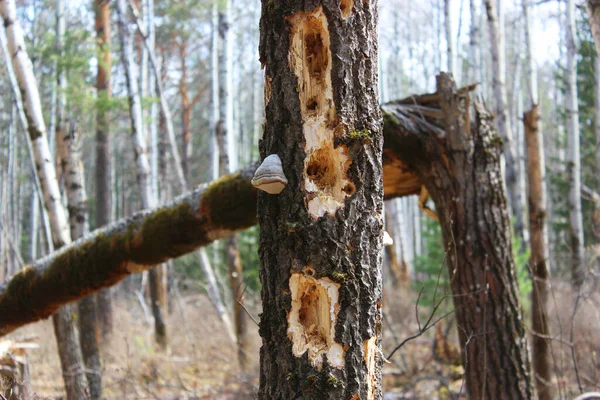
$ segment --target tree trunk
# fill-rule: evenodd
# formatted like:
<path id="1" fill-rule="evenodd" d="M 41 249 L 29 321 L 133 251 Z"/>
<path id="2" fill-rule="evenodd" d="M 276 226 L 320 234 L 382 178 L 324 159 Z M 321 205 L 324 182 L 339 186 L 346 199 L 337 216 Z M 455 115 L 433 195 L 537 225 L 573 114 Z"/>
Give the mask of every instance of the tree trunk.
<path id="1" fill-rule="evenodd" d="M 507 98 L 505 81 L 506 67 L 504 44 L 503 26 L 499 23 L 498 12 L 503 13 L 502 7 L 496 8 L 495 4 L 496 0 L 484 0 L 488 20 L 493 76 L 493 87 L 496 106 L 496 121 L 499 133 L 504 145 L 505 169 L 505 179 L 510 199 L 510 203 L 515 221 L 515 231 L 521 242 L 525 244 L 524 206 L 523 194 L 519 185 L 517 162 L 515 146 L 512 129 L 507 106 Z"/>
<path id="2" fill-rule="evenodd" d="M 142 209 L 150 209 L 156 207 L 157 201 L 156 194 L 152 189 L 150 178 L 150 168 L 146 140 L 142 130 L 143 123 L 141 102 L 132 51 L 132 46 L 127 19 L 127 8 L 125 0 L 117 0 L 117 6 L 119 33 L 119 37 L 121 44 L 121 56 L 125 71 L 125 75 L 127 83 L 132 134 L 135 154 L 138 185 L 140 193 L 140 200 Z M 158 287 L 161 277 L 157 267 L 149 271 L 151 286 L 151 297 L 155 328 L 155 340 L 161 349 L 166 349 L 167 343 L 167 337 L 166 326 L 164 322 L 161 300 L 156 297 L 160 291 Z M 155 61 L 151 61 L 155 74 L 157 73 Z M 149 48 L 149 58 L 153 60 L 153 51 Z M 140 29 L 140 24 L 138 19 L 138 29 Z M 160 80 L 156 84 L 160 87 Z"/>
<path id="3" fill-rule="evenodd" d="M 281 158 L 288 185 L 278 196 L 259 192 L 260 251 L 263 310 L 260 326 L 262 340 L 259 399 L 284 398 L 381 399 L 381 323 L 383 208 L 381 153 L 382 140 L 377 87 L 377 1 L 328 0 L 311 2 L 295 1 L 262 2 L 260 58 L 266 69 L 266 121 L 263 139 L 260 144 L 261 156 L 276 154 Z"/>
<path id="4" fill-rule="evenodd" d="M 478 19 L 477 6 L 478 0 L 470 0 L 470 21 L 469 44 L 469 55 L 468 60 L 469 68 L 468 79 L 466 83 L 470 84 L 473 83 L 481 83 L 481 67 L 479 60 L 481 51 L 480 46 L 479 39 L 481 27 L 479 26 Z"/>
<path id="5" fill-rule="evenodd" d="M 187 78 L 187 44 L 183 38 L 183 42 L 179 45 L 181 68 L 181 75 L 179 83 L 179 91 L 181 96 L 182 138 L 182 153 L 181 151 L 182 167 L 186 182 L 189 178 L 189 153 L 188 155 L 191 134 L 190 131 L 190 127 L 192 110 L 192 106 L 189 99 Z"/>
<path id="6" fill-rule="evenodd" d="M 586 3 L 589 21 L 597 52 L 598 55 L 600 55 L 600 3 L 596 0 L 587 0 Z"/>
<path id="7" fill-rule="evenodd" d="M 95 24 L 98 60 L 96 84 L 99 102 L 96 109 L 96 137 L 95 198 L 96 202 L 95 209 L 95 222 L 96 228 L 100 228 L 108 224 L 111 219 L 111 194 L 112 190 L 111 183 L 111 143 L 109 130 L 110 124 L 110 118 L 108 106 L 111 95 L 111 88 L 110 81 L 111 77 L 110 24 L 110 15 L 109 0 L 94 0 Z M 108 288 L 97 293 L 97 318 L 103 344 L 109 343 L 113 328 L 113 315 L 111 289 Z"/>
<path id="8" fill-rule="evenodd" d="M 447 71 L 454 74 L 455 72 L 454 54 L 453 43 L 452 31 L 451 8 L 451 0 L 444 0 L 444 19 L 445 31 L 447 46 Z"/>
<path id="9" fill-rule="evenodd" d="M 153 77 L 154 77 L 155 88 L 158 95 L 161 111 L 165 119 L 165 123 L 170 150 L 172 157 L 172 165 L 177 177 L 177 181 L 181 190 L 184 191 L 187 189 L 187 184 L 182 167 L 181 159 L 178 148 L 170 110 L 166 98 L 162 82 L 159 65 L 155 55 L 155 50 L 149 40 L 147 30 L 143 25 L 140 19 L 137 9 L 132 7 L 130 2 L 129 5 L 134 17 L 138 32 L 142 39 L 144 45 L 147 50 Z M 127 7 L 123 3 L 123 17 L 125 18 L 127 14 Z M 134 71 L 133 57 L 130 71 Z M 139 93 L 136 95 L 139 97 Z"/>
<path id="10" fill-rule="evenodd" d="M 230 59 L 231 55 L 229 51 L 230 43 L 230 35 L 229 16 L 231 4 L 228 0 L 220 10 L 218 30 L 221 44 L 218 53 L 219 74 L 218 78 L 219 92 L 219 119 L 217 123 L 216 137 L 219 149 L 219 173 L 222 177 L 231 171 L 231 162 L 230 155 L 236 153 L 231 150 L 233 144 L 233 135 L 231 131 L 232 109 L 229 103 L 232 96 L 230 83 L 231 78 Z M 243 307 L 244 300 L 243 296 L 244 290 L 243 270 L 239 253 L 236 235 L 231 235 L 226 241 L 227 262 L 232 296 L 235 331 L 238 349 L 238 360 L 241 370 L 247 369 L 249 351 L 246 316 Z"/>
<path id="11" fill-rule="evenodd" d="M 82 238 L 89 233 L 88 214 L 88 202 L 85 190 L 84 170 L 76 124 L 72 121 L 67 125 L 61 117 L 63 128 L 58 133 L 58 137 L 64 184 L 67 195 L 71 236 L 75 240 Z M 83 356 L 89 385 L 90 399 L 95 400 L 100 400 L 102 392 L 101 379 L 101 364 L 97 340 L 98 336 L 96 317 L 96 304 L 94 295 L 90 295 L 79 302 L 79 315 L 80 341 Z"/>
<path id="12" fill-rule="evenodd" d="M 525 140 L 526 146 L 529 223 L 531 254 L 529 264 L 533 282 L 533 289 L 531 295 L 532 309 L 531 313 L 533 334 L 532 339 L 532 350 L 533 370 L 536 387 L 540 400 L 553 400 L 552 373 L 550 354 L 551 347 L 547 308 L 548 294 L 548 282 L 549 274 L 547 265 L 548 257 L 548 233 L 546 223 L 546 189 L 544 142 L 540 126 L 540 117 L 538 111 L 537 73 L 532 51 L 532 46 L 530 12 L 529 0 L 523 0 L 522 4 L 525 22 L 524 26 L 525 30 L 527 84 L 530 109 L 524 113 Z"/>
<path id="13" fill-rule="evenodd" d="M 579 114 L 577 88 L 577 67 L 576 62 L 577 50 L 575 40 L 575 29 L 574 0 L 567 0 L 567 9 L 566 42 L 567 46 L 566 89 L 566 101 L 568 140 L 568 160 L 567 169 L 569 177 L 569 192 L 568 199 L 571 243 L 572 279 L 573 284 L 578 287 L 582 284 L 585 276 L 584 253 L 584 238 L 581 199 L 581 172 L 580 149 Z"/>
<path id="14" fill-rule="evenodd" d="M 417 97 L 409 100 L 443 111 L 437 121 L 428 118 L 428 124 L 416 113 L 403 112 L 403 105 L 399 103 L 384 106 L 385 130 L 389 143 L 419 176 L 435 203 L 448 256 L 448 265 L 466 381 L 466 387 L 469 398 L 528 399 L 533 397 L 533 384 L 530 377 L 528 356 L 512 251 L 510 225 L 504 186 L 501 171 L 501 140 L 495 132 L 491 115 L 480 104 L 475 103 L 475 114 L 471 115 L 469 93 L 457 93 L 452 77 L 442 73 L 438 78 L 437 106 L 435 101 L 423 104 L 427 97 Z M 445 125 L 445 138 L 434 131 L 427 132 L 433 124 Z"/>
<path id="15" fill-rule="evenodd" d="M 211 9 L 211 73 L 210 77 L 211 87 L 210 121 L 211 121 L 209 137 L 210 155 L 210 161 L 209 180 L 217 179 L 219 174 L 219 153 L 216 135 L 219 116 L 219 100 L 218 47 L 219 40 L 218 21 L 218 6 L 217 2 L 213 2 Z"/>
<path id="16" fill-rule="evenodd" d="M 547 267 L 548 251 L 548 243 L 546 223 L 546 191 L 544 159 L 543 137 L 539 129 L 539 117 L 535 103 L 530 110 L 524 114 L 525 132 L 527 151 L 528 193 L 531 254 L 529 264 L 531 269 L 533 282 L 531 315 L 532 319 L 533 340 L 533 369 L 536 386 L 540 400 L 548 400 L 553 399 L 552 380 L 550 358 L 550 333 L 548 323 L 547 305 L 548 297 L 548 271 Z"/>
<path id="17" fill-rule="evenodd" d="M 595 112 L 594 125 L 596 145 L 595 170 L 598 181 L 597 181 L 600 185 L 600 55 L 596 55 L 595 60 L 595 93 L 594 100 Z M 593 222 L 593 230 L 597 245 L 600 244 L 600 203 L 595 203 Z M 600 266 L 600 258 L 596 261 Z"/>
<path id="18" fill-rule="evenodd" d="M 42 191 L 44 195 L 44 203 L 49 215 L 54 245 L 57 249 L 65 245 L 70 244 L 71 240 L 65 210 L 61 202 L 61 197 L 55 170 L 50 153 L 37 83 L 33 71 L 31 61 L 28 56 L 21 27 L 17 19 L 16 6 L 14 0 L 7 0 L 0 3 L 0 11 L 7 34 L 9 51 L 13 54 L 12 64 L 23 99 L 23 109 L 25 114 L 29 138 L 34 155 Z M 79 346 L 79 333 L 75 324 L 73 307 L 69 305 L 58 310 L 53 318 L 53 322 L 65 385 L 68 399 L 84 399 L 88 397 L 86 377 L 82 370 L 83 362 Z M 57 15 L 62 18 L 62 8 L 59 2 Z M 60 41 L 60 31 L 64 26 L 59 29 L 58 37 Z"/>

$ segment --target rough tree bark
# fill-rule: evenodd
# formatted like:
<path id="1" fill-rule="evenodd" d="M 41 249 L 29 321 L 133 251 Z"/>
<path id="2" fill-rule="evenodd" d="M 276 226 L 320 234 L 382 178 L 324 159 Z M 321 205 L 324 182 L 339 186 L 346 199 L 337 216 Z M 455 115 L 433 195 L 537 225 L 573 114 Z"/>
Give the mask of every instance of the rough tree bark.
<path id="1" fill-rule="evenodd" d="M 54 245 L 57 249 L 71 243 L 71 239 L 65 210 L 61 202 L 61 196 L 55 170 L 50 153 L 45 123 L 43 117 L 39 93 L 30 58 L 27 53 L 22 29 L 17 19 L 16 6 L 14 0 L 2 0 L 0 4 L 0 12 L 7 35 L 9 51 L 12 55 L 12 65 L 23 100 L 23 108 L 26 119 L 28 135 L 32 148 L 44 198 L 44 204 L 48 212 Z M 72 306 L 68 305 L 59 309 L 53 317 L 53 322 L 65 386 L 68 399 L 83 399 L 88 398 L 86 376 L 82 369 L 83 361 L 79 345 L 79 333 L 74 319 L 75 314 Z M 59 2 L 57 15 L 61 16 L 61 7 Z"/>
<path id="2" fill-rule="evenodd" d="M 127 85 L 132 135 L 136 164 L 137 178 L 140 196 L 141 209 L 151 209 L 157 206 L 156 194 L 152 189 L 150 178 L 150 166 L 146 139 L 143 132 L 142 109 L 138 83 L 132 51 L 132 42 L 129 29 L 126 0 L 117 0 L 117 8 L 119 32 L 119 38 L 121 46 L 121 56 L 124 67 Z M 160 300 L 157 296 L 161 290 L 151 290 L 150 294 L 155 328 L 155 339 L 158 346 L 164 350 L 167 346 L 167 332 Z M 149 271 L 151 287 L 157 288 L 162 279 L 159 268 L 153 268 Z M 152 48 L 148 48 L 151 61 L 153 58 Z M 156 74 L 156 64 L 152 61 L 153 68 Z M 160 81 L 157 81 L 156 85 L 160 87 Z M 138 19 L 137 24 L 140 30 L 140 24 Z M 146 36 L 142 38 L 146 43 Z"/>
<path id="3" fill-rule="evenodd" d="M 505 169 L 505 176 L 506 184 L 510 198 L 510 203 L 515 221 L 515 231 L 520 240 L 525 244 L 524 223 L 524 199 L 519 184 L 516 151 L 507 103 L 507 98 L 505 81 L 506 67 L 503 28 L 499 23 L 498 12 L 504 12 L 501 8 L 496 8 L 496 0 L 484 0 L 488 21 L 490 41 L 490 49 L 492 58 L 493 82 L 493 87 L 496 106 L 496 121 L 499 133 L 504 145 Z"/>
<path id="4" fill-rule="evenodd" d="M 85 188 L 84 169 L 81 155 L 79 134 L 75 122 L 65 122 L 65 117 L 61 116 L 58 123 L 63 127 L 57 132 L 62 172 L 68 203 L 69 221 L 71 236 L 75 240 L 80 239 L 89 233 L 88 212 L 88 202 Z M 79 301 L 79 315 L 80 341 L 82 353 L 85 363 L 90 395 L 91 400 L 100 400 L 102 393 L 100 356 L 97 339 L 98 333 L 96 318 L 96 305 L 95 296 L 91 295 Z"/>
<path id="5" fill-rule="evenodd" d="M 527 167 L 527 176 L 530 243 L 531 253 L 529 262 L 533 283 L 533 289 L 531 294 L 532 308 L 531 314 L 533 335 L 532 340 L 532 355 L 534 379 L 540 400 L 549 400 L 553 399 L 552 372 L 550 356 L 550 334 L 547 309 L 549 272 L 547 266 L 548 254 L 548 235 L 546 223 L 546 187 L 544 145 L 538 109 L 538 95 L 536 66 L 533 58 L 532 49 L 530 10 L 530 0 L 523 0 L 522 5 L 525 22 L 526 66 L 527 85 L 530 109 L 524 113 L 525 136 Z"/>
<path id="6" fill-rule="evenodd" d="M 95 24 L 98 62 L 96 82 L 98 105 L 96 109 L 96 162 L 95 175 L 96 199 L 95 222 L 96 228 L 100 228 L 108 224 L 111 218 L 111 143 L 109 130 L 110 124 L 110 117 L 108 104 L 111 96 L 111 90 L 110 79 L 111 75 L 110 26 L 110 13 L 109 0 L 94 0 Z M 97 319 L 100 327 L 102 342 L 107 343 L 110 339 L 113 328 L 113 317 L 111 293 L 112 289 L 108 288 L 97 293 Z"/>
<path id="7" fill-rule="evenodd" d="M 261 155 L 279 154 L 289 184 L 279 195 L 259 194 L 260 249 L 263 310 L 260 326 L 262 340 L 259 398 L 344 398 L 381 399 L 381 323 L 383 208 L 381 153 L 382 140 L 378 96 L 377 59 L 377 0 L 264 1 L 262 5 L 260 59 L 265 68 L 266 125 L 260 145 Z"/>
<path id="8" fill-rule="evenodd" d="M 568 196 L 572 262 L 572 282 L 576 287 L 581 285 L 585 276 L 584 243 L 583 220 L 581 202 L 581 172 L 580 149 L 579 114 L 577 88 L 577 74 L 576 63 L 577 49 L 575 39 L 575 31 L 574 0 L 567 0 L 567 9 L 566 39 L 567 51 L 566 84 L 566 98 L 568 141 L 568 160 L 567 169 L 569 177 L 569 192 Z"/>
<path id="9" fill-rule="evenodd" d="M 481 106 L 475 103 L 475 113 L 471 113 L 468 93 L 457 92 L 450 76 L 442 73 L 438 78 L 438 95 L 414 97 L 405 101 L 384 106 L 384 127 L 389 144 L 419 176 L 435 203 L 447 252 L 448 265 L 466 381 L 466 389 L 471 398 L 524 399 L 533 398 L 533 384 L 529 371 L 529 363 L 511 244 L 510 224 L 500 162 L 501 158 L 502 141 L 495 131 L 492 116 Z M 437 118 L 426 117 L 428 125 L 417 112 L 408 113 L 403 104 L 408 102 L 442 110 Z M 431 128 L 435 124 L 445 126 L 442 137 Z"/>

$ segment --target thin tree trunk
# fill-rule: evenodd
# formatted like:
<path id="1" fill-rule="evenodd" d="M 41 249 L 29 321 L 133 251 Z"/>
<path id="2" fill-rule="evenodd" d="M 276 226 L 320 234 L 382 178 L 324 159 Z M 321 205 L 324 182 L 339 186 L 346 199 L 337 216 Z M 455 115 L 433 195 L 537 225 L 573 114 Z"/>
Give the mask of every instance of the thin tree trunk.
<path id="1" fill-rule="evenodd" d="M 600 184 L 600 55 L 596 55 L 595 60 L 595 95 L 594 99 L 595 113 L 594 123 L 596 146 L 596 160 L 595 166 L 596 176 L 598 180 L 597 182 Z M 596 242 L 600 245 L 600 203 L 595 203 L 593 231 L 595 236 Z M 597 262 L 600 264 L 600 258 Z"/>
<path id="2" fill-rule="evenodd" d="M 577 51 L 575 39 L 575 31 L 574 0 L 567 0 L 567 9 L 566 41 L 567 47 L 566 88 L 566 99 L 568 139 L 568 160 L 567 169 L 569 177 L 569 193 L 568 197 L 569 209 L 570 233 L 571 239 L 572 281 L 575 286 L 580 286 L 583 282 L 585 276 L 584 253 L 584 238 L 581 199 L 581 172 L 580 149 L 579 114 L 577 88 L 577 76 L 576 61 Z"/>
<path id="3" fill-rule="evenodd" d="M 30 262 L 37 260 L 38 248 L 38 241 L 39 237 L 38 235 L 40 214 L 39 211 L 39 198 L 35 195 L 36 189 L 35 184 L 33 184 L 31 190 L 33 194 L 31 197 L 30 210 L 31 210 L 30 221 L 30 225 L 29 252 Z"/>
<path id="4" fill-rule="evenodd" d="M 478 0 L 470 0 L 470 21 L 469 44 L 469 57 L 468 61 L 469 67 L 468 80 L 468 84 L 481 82 L 481 73 L 479 59 L 481 50 L 479 40 L 481 27 L 479 27 L 478 19 L 477 6 Z"/>
<path id="5" fill-rule="evenodd" d="M 59 148 L 65 187 L 68 201 L 69 219 L 71 235 L 74 240 L 80 239 L 89 233 L 88 212 L 88 202 L 85 187 L 84 171 L 77 129 L 76 124 L 71 120 L 68 125 L 61 117 L 62 128 L 58 133 Z M 96 304 L 94 295 L 90 295 L 79 302 L 79 315 L 80 341 L 82 353 L 85 363 L 90 395 L 91 400 L 100 400 L 102 394 L 100 354 L 97 341 L 98 333 L 96 318 Z"/>
<path id="6" fill-rule="evenodd" d="M 275 153 L 281 158 L 288 185 L 278 196 L 259 192 L 260 251 L 263 310 L 260 325 L 262 339 L 259 399 L 283 398 L 382 399 L 381 382 L 381 324 L 383 205 L 381 156 L 382 136 L 377 94 L 377 1 L 325 1 L 309 4 L 301 0 L 282 3 L 262 2 L 260 58 L 266 69 L 266 120 L 264 136 L 260 148 L 262 158 Z"/>
<path id="7" fill-rule="evenodd" d="M 504 30 L 499 21 L 504 19 L 497 16 L 504 14 L 501 7 L 496 8 L 496 0 L 484 0 L 488 21 L 492 61 L 494 94 L 496 105 L 496 121 L 499 133 L 504 145 L 505 167 L 505 177 L 511 206 L 515 220 L 515 231 L 521 242 L 525 245 L 524 224 L 524 206 L 523 194 L 519 187 L 518 171 L 514 138 L 507 105 L 507 98 L 505 81 L 506 67 L 503 32 Z"/>
<path id="8" fill-rule="evenodd" d="M 232 141 L 233 136 L 229 130 L 231 128 L 232 112 L 229 102 L 232 95 L 230 91 L 231 69 L 229 46 L 230 35 L 229 16 L 231 5 L 231 1 L 227 1 L 219 11 L 219 23 L 218 28 L 220 44 L 218 55 L 219 73 L 218 77 L 219 93 L 219 118 L 216 133 L 219 151 L 219 175 L 223 176 L 231 172 L 231 154 L 236 154 L 229 149 L 234 145 Z M 241 370 L 247 369 L 249 351 L 248 346 L 247 322 L 243 304 L 244 302 L 243 294 L 245 290 L 242 266 L 237 243 L 237 237 L 233 235 L 226 239 L 226 251 L 231 293 L 232 294 L 233 312 L 238 353 L 238 360 Z"/>
<path id="9" fill-rule="evenodd" d="M 189 146 L 191 137 L 190 128 L 192 109 L 189 97 L 187 78 L 187 43 L 184 38 L 179 46 L 181 67 L 181 75 L 179 83 L 179 91 L 181 96 L 182 138 L 182 165 L 183 171 L 186 181 L 189 179 Z"/>
<path id="10" fill-rule="evenodd" d="M 65 210 L 61 202 L 61 197 L 55 170 L 50 153 L 45 124 L 43 118 L 39 93 L 32 67 L 31 61 L 28 56 L 21 27 L 17 19 L 16 6 L 14 0 L 5 0 L 0 5 L 0 13 L 3 19 L 8 39 L 8 48 L 12 56 L 12 64 L 23 99 L 26 122 L 38 173 L 45 204 L 50 221 L 54 245 L 57 249 L 70 243 L 71 239 Z M 83 399 L 88 398 L 86 377 L 83 371 L 83 361 L 79 346 L 79 334 L 75 322 L 73 306 L 69 305 L 59 309 L 53 318 L 54 327 L 65 385 L 68 399 Z M 63 9 L 60 2 L 57 6 L 57 16 L 62 17 Z M 59 29 L 59 41 L 61 34 Z"/>
<path id="11" fill-rule="evenodd" d="M 154 49 L 151 45 L 148 39 L 147 31 L 140 20 L 138 11 L 130 5 L 130 8 L 133 14 L 138 31 L 142 38 L 144 45 L 148 51 L 148 55 L 160 104 L 161 111 L 163 114 L 166 122 L 167 134 L 173 162 L 173 168 L 176 174 L 181 191 L 187 190 L 187 185 L 182 167 L 180 154 L 178 148 L 170 110 L 166 98 L 162 83 L 160 71 L 158 63 L 156 59 Z M 127 7 L 125 7 L 122 11 L 126 17 Z"/>
<path id="12" fill-rule="evenodd" d="M 110 116 L 108 106 L 111 95 L 111 67 L 112 61 L 110 47 L 110 15 L 109 0 L 94 0 L 95 24 L 98 60 L 96 83 L 99 101 L 96 110 L 96 134 L 95 199 L 95 228 L 101 228 L 110 222 L 112 213 L 111 156 Z M 109 288 L 99 292 L 96 297 L 97 301 L 97 318 L 103 344 L 109 343 L 113 328 L 113 315 L 111 289 Z"/>
<path id="13" fill-rule="evenodd" d="M 117 0 L 117 10 L 122 63 L 125 67 L 125 75 L 127 83 L 132 134 L 136 164 L 137 178 L 140 195 L 141 209 L 150 209 L 156 207 L 157 203 L 156 193 L 152 189 L 152 184 L 150 180 L 150 167 L 146 141 L 142 129 L 143 123 L 141 102 L 132 51 L 132 43 L 128 28 L 126 0 Z M 160 273 L 156 268 L 149 270 L 151 286 L 151 297 L 155 328 L 155 340 L 161 349 L 167 349 L 167 333 L 163 315 L 161 299 L 157 297 L 160 291 L 156 287 L 161 280 Z M 149 49 L 150 60 L 154 57 L 152 49 Z M 157 66 L 151 61 L 153 68 Z M 160 86 L 159 80 L 156 85 Z M 138 19 L 138 28 L 140 27 Z"/>
<path id="14" fill-rule="evenodd" d="M 549 276 L 547 267 L 548 253 L 548 247 L 547 230 L 545 221 L 546 213 L 546 192 L 543 139 L 539 126 L 538 106 L 534 104 L 530 110 L 524 114 L 525 132 L 527 151 L 528 193 L 531 246 L 530 266 L 532 273 L 533 285 L 532 296 L 532 310 L 531 314 L 533 335 L 533 369 L 536 386 L 540 400 L 549 400 L 553 398 L 552 377 L 550 354 L 550 332 L 548 322 L 547 306 L 548 296 L 548 280 Z"/>
<path id="15" fill-rule="evenodd" d="M 529 103 L 529 110 L 524 113 L 525 140 L 526 146 L 529 223 L 531 254 L 529 263 L 533 282 L 533 289 L 531 294 L 532 310 L 531 314 L 533 335 L 532 340 L 532 352 L 533 370 L 536 387 L 540 400 L 553 400 L 552 373 L 550 354 L 551 347 L 547 308 L 548 294 L 548 282 L 549 274 L 547 264 L 549 255 L 548 246 L 548 232 L 546 222 L 546 196 L 547 192 L 545 170 L 544 141 L 541 129 L 538 107 L 537 73 L 532 51 L 530 8 L 530 0 L 523 0 L 522 4 L 525 23 L 526 67 L 526 75 Z"/>
<path id="16" fill-rule="evenodd" d="M 218 21 L 218 7 L 217 2 L 213 2 L 211 10 L 211 74 L 210 78 L 211 86 L 211 100 L 210 119 L 211 123 L 209 136 L 210 154 L 211 159 L 210 164 L 209 179 L 213 180 L 217 178 L 219 174 L 219 152 L 217 140 L 217 125 L 219 118 L 219 100 L 218 47 L 219 40 Z"/>
<path id="17" fill-rule="evenodd" d="M 455 73 L 454 52 L 453 40 L 452 31 L 451 8 L 451 0 L 444 0 L 444 17 L 445 31 L 447 46 L 447 71 L 454 74 Z"/>
<path id="18" fill-rule="evenodd" d="M 469 94 L 457 94 L 452 78 L 445 74 L 438 76 L 438 105 L 434 102 L 426 103 L 429 107 L 441 109 L 443 116 L 436 120 L 428 119 L 428 125 L 415 113 L 404 112 L 402 103 L 384 105 L 386 138 L 390 138 L 389 143 L 419 176 L 435 203 L 447 252 L 448 266 L 465 374 L 467 392 L 470 398 L 483 399 L 528 399 L 533 397 L 533 383 L 530 376 L 527 350 L 511 243 L 510 224 L 504 186 L 501 177 L 501 148 L 491 115 L 475 102 L 475 114 L 471 115 Z M 427 133 L 431 125 L 441 124 L 446 128 L 443 141 L 436 132 Z M 407 99 L 414 103 L 425 105 L 419 98 Z"/>

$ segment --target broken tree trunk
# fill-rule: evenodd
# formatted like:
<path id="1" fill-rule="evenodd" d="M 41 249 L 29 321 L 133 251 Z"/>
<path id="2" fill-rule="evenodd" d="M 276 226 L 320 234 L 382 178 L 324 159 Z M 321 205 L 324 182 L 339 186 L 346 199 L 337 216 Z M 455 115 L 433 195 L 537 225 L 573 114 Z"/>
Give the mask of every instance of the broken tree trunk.
<path id="1" fill-rule="evenodd" d="M 539 128 L 538 106 L 534 104 L 529 111 L 524 114 L 525 134 L 527 154 L 528 188 L 529 217 L 531 254 L 529 263 L 533 282 L 531 313 L 533 335 L 532 339 L 533 347 L 533 369 L 536 386 L 540 400 L 549 400 L 553 398 L 552 375 L 550 356 L 551 345 L 547 311 L 548 291 L 548 280 L 549 276 L 547 267 L 548 253 L 548 243 L 546 221 L 546 192 L 544 158 L 543 137 Z"/>
<path id="2" fill-rule="evenodd" d="M 384 106 L 384 127 L 390 146 L 419 176 L 435 203 L 447 252 L 448 265 L 468 394 L 472 398 L 526 399 L 533 397 L 533 383 L 530 376 L 526 342 L 512 250 L 509 216 L 501 169 L 502 141 L 495 131 L 491 115 L 480 104 L 475 104 L 475 114 L 471 112 L 469 94 L 456 91 L 452 77 L 442 73 L 437 79 L 438 89 L 437 100 L 423 96 L 405 100 L 441 110 L 439 118 L 422 117 L 416 112 L 408 113 L 401 102 Z M 431 127 L 436 125 L 446 127 L 442 133 Z"/>
<path id="3" fill-rule="evenodd" d="M 281 158 L 288 185 L 279 195 L 259 193 L 260 250 L 263 309 L 260 324 L 260 333 L 262 338 L 259 398 L 348 398 L 381 399 L 381 347 L 382 243 L 383 233 L 382 136 L 377 94 L 377 1 L 329 0 L 311 2 L 294 1 L 262 1 L 260 59 L 266 70 L 266 123 L 260 147 L 262 158 L 275 153 Z"/>
<path id="4" fill-rule="evenodd" d="M 531 293 L 532 308 L 531 317 L 533 334 L 532 339 L 532 360 L 534 379 L 540 400 L 550 400 L 554 398 L 552 384 L 551 347 L 547 308 L 549 271 L 547 266 L 548 258 L 548 234 L 546 222 L 546 180 L 543 136 L 541 130 L 540 116 L 538 112 L 538 90 L 536 69 L 532 51 L 532 46 L 530 14 L 530 0 L 523 0 L 522 4 L 525 21 L 526 63 L 527 82 L 529 102 L 529 110 L 525 112 L 523 118 L 525 130 L 527 169 L 527 190 L 528 200 L 530 243 L 531 253 L 529 263 L 533 284 L 533 289 Z"/>

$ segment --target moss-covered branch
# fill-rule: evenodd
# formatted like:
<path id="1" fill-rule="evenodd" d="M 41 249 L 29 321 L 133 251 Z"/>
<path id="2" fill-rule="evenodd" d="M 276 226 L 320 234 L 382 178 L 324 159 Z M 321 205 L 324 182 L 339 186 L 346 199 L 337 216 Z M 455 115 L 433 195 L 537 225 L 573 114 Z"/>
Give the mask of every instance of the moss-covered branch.
<path id="1" fill-rule="evenodd" d="M 249 184 L 255 166 L 235 174 L 226 176 L 208 185 L 202 185 L 195 190 L 179 198 L 172 203 L 156 210 L 140 212 L 129 218 L 119 221 L 89 235 L 23 269 L 0 287 L 0 335 L 6 334 L 21 326 L 50 316 L 62 305 L 79 299 L 101 289 L 115 284 L 130 274 L 140 272 L 154 265 L 190 252 L 215 240 L 255 224 L 256 190 Z"/>
<path id="2" fill-rule="evenodd" d="M 256 166 L 254 165 L 234 175 L 228 175 L 208 185 L 203 185 L 159 209 L 142 211 L 129 218 L 118 221 L 85 237 L 23 269 L 0 287 L 0 337 L 22 326 L 48 317 L 63 305 L 115 284 L 131 274 L 140 272 L 162 262 L 186 254 L 234 232 L 248 228 L 256 223 L 256 192 L 250 181 Z M 386 144 L 398 144 L 386 136 L 384 150 L 384 190 L 386 199 L 420 193 L 421 184 L 417 176 L 408 169 L 396 151 Z"/>

